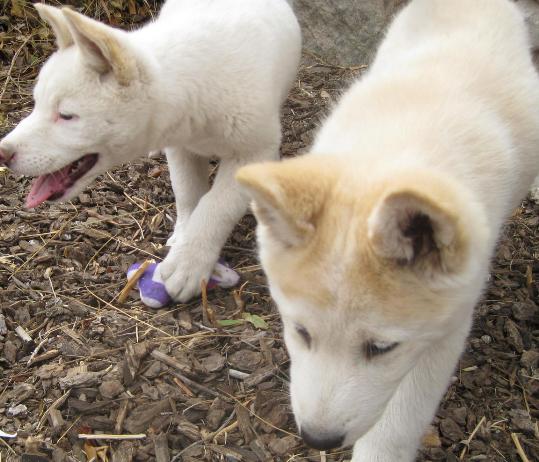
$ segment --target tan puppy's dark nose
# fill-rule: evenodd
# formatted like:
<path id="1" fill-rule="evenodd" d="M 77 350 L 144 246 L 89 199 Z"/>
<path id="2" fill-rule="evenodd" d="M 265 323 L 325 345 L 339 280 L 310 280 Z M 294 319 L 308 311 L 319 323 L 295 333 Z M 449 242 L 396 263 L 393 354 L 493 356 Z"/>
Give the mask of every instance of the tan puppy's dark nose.
<path id="1" fill-rule="evenodd" d="M 315 449 L 323 451 L 332 449 L 340 447 L 344 441 L 346 435 L 330 435 L 332 434 L 319 435 L 313 434 L 303 428 L 301 431 L 301 436 L 305 443 L 309 446 Z"/>

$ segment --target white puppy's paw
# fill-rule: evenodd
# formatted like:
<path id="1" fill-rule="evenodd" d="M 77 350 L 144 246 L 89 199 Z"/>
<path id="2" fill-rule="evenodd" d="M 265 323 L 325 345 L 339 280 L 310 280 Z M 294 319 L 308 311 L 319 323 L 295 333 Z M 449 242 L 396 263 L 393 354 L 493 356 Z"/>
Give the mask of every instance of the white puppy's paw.
<path id="1" fill-rule="evenodd" d="M 184 303 L 201 293 L 201 280 L 209 281 L 213 268 L 218 257 L 207 251 L 202 251 L 194 246 L 181 245 L 171 249 L 170 253 L 159 266 L 160 275 L 165 284 L 166 289 L 171 298 L 177 302 Z"/>

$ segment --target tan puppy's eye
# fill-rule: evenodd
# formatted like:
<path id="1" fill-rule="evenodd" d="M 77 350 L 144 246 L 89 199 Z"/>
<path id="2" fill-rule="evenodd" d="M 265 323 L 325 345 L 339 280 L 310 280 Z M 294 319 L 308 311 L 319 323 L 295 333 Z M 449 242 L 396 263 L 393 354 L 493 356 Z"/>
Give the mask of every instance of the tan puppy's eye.
<path id="1" fill-rule="evenodd" d="M 363 347 L 366 358 L 370 360 L 377 356 L 381 356 L 390 352 L 400 345 L 398 342 L 392 342 L 376 341 L 372 340 L 365 342 Z"/>
<path id="2" fill-rule="evenodd" d="M 310 348 L 311 347 L 312 339 L 309 333 L 306 328 L 300 325 L 297 325 L 296 328 L 297 333 L 301 336 L 308 348 Z"/>

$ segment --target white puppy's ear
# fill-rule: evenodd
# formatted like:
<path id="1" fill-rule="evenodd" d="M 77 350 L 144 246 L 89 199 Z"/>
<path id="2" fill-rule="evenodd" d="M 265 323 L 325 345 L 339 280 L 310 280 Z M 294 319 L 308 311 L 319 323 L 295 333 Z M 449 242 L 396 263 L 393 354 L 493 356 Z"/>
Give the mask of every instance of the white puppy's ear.
<path id="1" fill-rule="evenodd" d="M 461 208 L 455 198 L 459 193 L 436 182 L 436 177 L 424 182 L 419 174 L 407 184 L 396 184 L 384 193 L 368 217 L 368 239 L 375 253 L 381 258 L 395 261 L 400 265 L 435 271 L 451 272 L 466 262 L 469 251 L 469 241 L 466 230 L 462 223 Z"/>
<path id="2" fill-rule="evenodd" d="M 279 162 L 271 162 L 249 165 L 240 169 L 236 175 L 236 179 L 250 194 L 254 202 L 253 210 L 260 224 L 266 226 L 273 237 L 286 246 L 298 246 L 305 242 L 315 231 L 317 216 L 322 209 L 327 198 L 331 182 L 326 170 L 317 163 L 306 158 L 299 158 Z"/>
<path id="3" fill-rule="evenodd" d="M 49 24 L 56 38 L 57 44 L 59 49 L 63 49 L 73 45 L 74 41 L 66 20 L 62 12 L 59 8 L 54 7 L 40 3 L 35 3 L 34 6 L 42 20 Z"/>
<path id="4" fill-rule="evenodd" d="M 97 72 L 102 75 L 112 72 L 117 80 L 121 85 L 126 86 L 130 84 L 137 74 L 137 63 L 135 58 L 121 42 L 120 33 L 112 28 L 85 16 L 69 8 L 62 8 L 62 12 L 67 22 L 69 29 L 72 33 L 75 44 L 79 48 L 89 65 Z"/>

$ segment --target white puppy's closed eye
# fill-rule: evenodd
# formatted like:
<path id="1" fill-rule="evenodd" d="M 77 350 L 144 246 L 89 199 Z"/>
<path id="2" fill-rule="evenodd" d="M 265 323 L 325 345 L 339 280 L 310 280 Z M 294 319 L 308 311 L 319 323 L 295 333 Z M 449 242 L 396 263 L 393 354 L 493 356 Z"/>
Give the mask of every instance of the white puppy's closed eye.
<path id="1" fill-rule="evenodd" d="M 72 114 L 60 112 L 58 114 L 58 118 L 65 121 L 69 121 L 73 120 L 78 119 L 78 116 L 74 115 L 76 114 Z"/>

